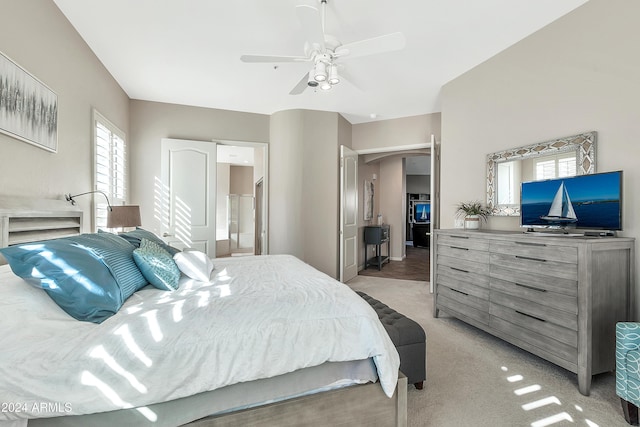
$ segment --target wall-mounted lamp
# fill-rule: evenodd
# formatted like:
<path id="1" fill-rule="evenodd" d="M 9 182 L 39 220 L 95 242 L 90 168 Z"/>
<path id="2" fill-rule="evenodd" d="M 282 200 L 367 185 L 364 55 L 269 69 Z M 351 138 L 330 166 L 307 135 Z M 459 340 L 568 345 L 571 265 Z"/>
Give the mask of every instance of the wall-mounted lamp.
<path id="1" fill-rule="evenodd" d="M 122 206 L 113 206 L 110 212 L 108 212 L 107 219 L 107 228 L 128 227 L 134 227 L 141 226 L 141 218 L 139 205 L 124 205 Z"/>
<path id="2" fill-rule="evenodd" d="M 106 228 L 115 228 L 136 227 L 141 225 L 140 207 L 136 205 L 131 205 L 113 206 L 111 205 L 107 196 L 103 191 L 96 190 L 73 195 L 69 194 L 65 194 L 65 197 L 72 205 L 76 205 L 75 197 L 96 193 L 102 194 L 105 198 L 108 206 Z"/>
<path id="3" fill-rule="evenodd" d="M 112 212 L 112 207 L 109 202 L 109 200 L 107 196 L 104 192 L 97 190 L 93 190 L 95 191 L 91 191 L 77 194 L 76 195 L 66 194 L 65 195 L 66 200 L 70 202 L 71 204 L 75 206 L 77 202 L 73 199 L 76 197 L 85 195 L 89 194 L 98 193 L 102 194 L 105 198 L 108 206 L 108 210 Z"/>

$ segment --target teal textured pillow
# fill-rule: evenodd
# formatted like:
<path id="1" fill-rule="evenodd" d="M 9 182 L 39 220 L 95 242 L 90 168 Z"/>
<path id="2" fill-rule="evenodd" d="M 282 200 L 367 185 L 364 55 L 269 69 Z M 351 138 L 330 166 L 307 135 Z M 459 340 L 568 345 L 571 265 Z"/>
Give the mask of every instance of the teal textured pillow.
<path id="1" fill-rule="evenodd" d="M 136 248 L 140 247 L 142 239 L 146 239 L 155 242 L 172 255 L 172 256 L 181 251 L 180 250 L 169 245 L 168 245 L 160 238 L 153 233 L 144 229 L 138 227 L 134 230 L 122 233 L 118 235 L 126 240 Z"/>
<path id="2" fill-rule="evenodd" d="M 172 291 L 177 289 L 181 273 L 172 257 L 172 255 L 157 243 L 148 239 L 142 238 L 140 244 L 140 248 L 133 250 L 133 257 L 138 267 L 146 279 L 154 286 L 159 289 Z"/>

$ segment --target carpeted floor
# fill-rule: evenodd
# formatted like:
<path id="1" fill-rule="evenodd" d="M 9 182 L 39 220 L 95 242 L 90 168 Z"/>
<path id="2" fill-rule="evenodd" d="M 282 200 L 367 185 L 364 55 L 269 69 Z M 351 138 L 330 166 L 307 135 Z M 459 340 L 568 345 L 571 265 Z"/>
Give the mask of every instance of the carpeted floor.
<path id="1" fill-rule="evenodd" d="M 410 384 L 408 394 L 408 426 L 460 427 L 573 426 L 602 427 L 627 426 L 622 415 L 620 403 L 615 393 L 615 378 L 611 372 L 593 377 L 590 397 L 584 396 L 578 392 L 576 375 L 453 318 L 433 318 L 433 301 L 426 282 L 362 276 L 358 276 L 347 284 L 354 289 L 363 291 L 416 321 L 423 327 L 427 335 L 427 379 L 424 390 L 418 391 Z"/>

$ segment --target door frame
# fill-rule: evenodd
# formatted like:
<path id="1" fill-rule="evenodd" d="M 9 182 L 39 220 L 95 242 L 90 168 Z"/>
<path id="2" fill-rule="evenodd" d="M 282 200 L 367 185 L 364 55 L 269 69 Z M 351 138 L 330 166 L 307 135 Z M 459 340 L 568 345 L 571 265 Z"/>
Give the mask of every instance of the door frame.
<path id="1" fill-rule="evenodd" d="M 434 255 L 433 238 L 434 230 L 439 228 L 440 196 L 440 148 L 441 142 L 436 141 L 435 135 L 431 134 L 430 138 L 430 142 L 415 144 L 353 150 L 360 155 L 371 155 L 373 158 L 369 161 L 379 160 L 387 156 L 405 154 L 410 155 L 412 150 L 430 149 L 429 154 L 419 154 L 422 155 L 431 155 L 431 193 L 430 197 L 431 205 L 431 225 L 430 230 L 431 234 L 430 243 L 430 275 L 429 280 L 430 288 L 430 292 L 433 293 L 433 270 L 434 266 L 433 259 Z M 400 235 L 404 239 L 405 235 Z"/>

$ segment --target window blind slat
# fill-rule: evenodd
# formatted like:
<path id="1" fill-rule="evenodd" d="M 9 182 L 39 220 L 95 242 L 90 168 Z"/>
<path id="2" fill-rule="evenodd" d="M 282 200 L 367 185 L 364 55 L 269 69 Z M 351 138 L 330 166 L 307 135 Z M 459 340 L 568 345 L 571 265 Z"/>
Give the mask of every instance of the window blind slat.
<path id="1" fill-rule="evenodd" d="M 112 130 L 107 123 L 102 123 L 98 116 L 95 123 L 95 175 L 96 189 L 104 192 L 107 196 L 112 204 L 121 204 L 126 198 L 126 145 L 124 139 L 117 135 L 122 132 L 114 128 Z M 95 210 L 96 227 L 100 228 L 106 228 L 107 208 L 106 203 L 96 203 Z"/>

